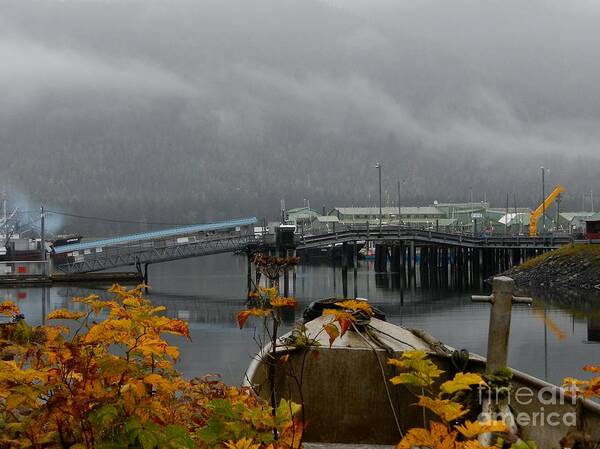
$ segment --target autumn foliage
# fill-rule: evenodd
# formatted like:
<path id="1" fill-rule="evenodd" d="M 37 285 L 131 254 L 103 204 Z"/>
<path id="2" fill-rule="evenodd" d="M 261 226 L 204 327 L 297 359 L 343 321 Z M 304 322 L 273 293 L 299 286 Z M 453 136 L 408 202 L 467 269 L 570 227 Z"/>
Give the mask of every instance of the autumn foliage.
<path id="1" fill-rule="evenodd" d="M 190 339 L 187 322 L 164 316 L 165 307 L 152 305 L 142 294 L 143 286 L 130 290 L 113 285 L 111 300 L 103 300 L 94 295 L 74 299 L 81 311 L 55 310 L 48 315 L 49 325 L 31 326 L 21 319 L 18 307 L 10 302 L 0 303 L 0 313 L 13 318 L 11 323 L 0 325 L 0 448 L 144 448 L 233 448 L 245 449 L 297 447 L 302 429 L 296 418 L 298 407 L 284 400 L 274 410 L 248 390 L 227 386 L 214 379 L 185 380 L 174 367 L 180 351 L 164 339 L 167 333 Z"/>
<path id="2" fill-rule="evenodd" d="M 410 429 L 398 444 L 397 449 L 410 449 L 416 447 L 424 447 L 438 449 L 477 449 L 486 448 L 495 449 L 506 447 L 513 449 L 535 449 L 535 443 L 520 440 L 512 444 L 508 440 L 508 429 L 504 421 L 486 420 L 473 420 L 465 419 L 470 410 L 460 401 L 461 393 L 470 391 L 473 387 L 488 388 L 489 386 L 480 374 L 459 372 L 451 379 L 436 386 L 444 373 L 428 357 L 427 353 L 420 351 L 406 351 L 398 358 L 392 358 L 387 362 L 398 370 L 398 374 L 389 380 L 393 385 L 403 385 L 415 389 L 416 405 L 424 408 L 438 418 L 428 422 L 421 428 Z M 495 444 L 482 443 L 481 439 L 494 442 Z"/>

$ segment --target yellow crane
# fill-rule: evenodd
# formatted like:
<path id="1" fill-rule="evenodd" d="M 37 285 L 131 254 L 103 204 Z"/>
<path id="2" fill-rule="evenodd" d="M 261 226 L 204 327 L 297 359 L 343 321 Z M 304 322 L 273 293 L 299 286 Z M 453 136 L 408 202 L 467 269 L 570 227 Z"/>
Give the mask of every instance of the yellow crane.
<path id="1" fill-rule="evenodd" d="M 529 235 L 533 237 L 537 235 L 537 229 L 538 221 L 544 212 L 560 194 L 564 192 L 565 188 L 561 185 L 557 185 L 544 201 L 542 204 L 541 204 L 531 213 L 529 229 Z"/>

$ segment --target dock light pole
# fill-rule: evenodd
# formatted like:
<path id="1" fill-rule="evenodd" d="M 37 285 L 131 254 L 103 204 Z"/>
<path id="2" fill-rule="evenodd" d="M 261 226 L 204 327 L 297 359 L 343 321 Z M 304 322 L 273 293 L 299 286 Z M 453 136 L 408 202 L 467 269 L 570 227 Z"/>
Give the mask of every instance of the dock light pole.
<path id="1" fill-rule="evenodd" d="M 547 170 L 549 173 L 549 169 L 542 166 L 540 167 L 541 172 L 542 188 L 542 222 L 543 234 L 547 233 L 546 232 L 546 217 L 545 196 L 545 174 Z"/>
<path id="2" fill-rule="evenodd" d="M 401 186 L 403 186 L 405 182 L 405 179 L 398 179 L 397 184 L 397 189 L 398 217 L 398 223 L 400 227 L 401 221 Z"/>
<path id="3" fill-rule="evenodd" d="M 382 188 L 381 167 L 381 163 L 378 161 L 375 166 L 378 170 L 379 195 L 379 232 L 381 235 L 382 225 Z"/>

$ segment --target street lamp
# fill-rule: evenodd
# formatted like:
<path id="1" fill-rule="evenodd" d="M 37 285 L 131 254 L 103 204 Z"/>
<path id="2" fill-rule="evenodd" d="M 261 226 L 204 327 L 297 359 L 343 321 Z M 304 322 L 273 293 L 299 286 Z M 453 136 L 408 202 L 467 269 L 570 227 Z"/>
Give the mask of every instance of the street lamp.
<path id="1" fill-rule="evenodd" d="M 379 231 L 381 234 L 382 222 L 382 189 L 381 168 L 381 163 L 378 161 L 375 166 L 378 170 L 379 192 Z"/>
<path id="2" fill-rule="evenodd" d="M 406 180 L 404 179 L 398 179 L 397 184 L 397 191 L 398 199 L 397 197 L 398 209 L 398 221 L 399 227 L 401 224 L 401 186 L 403 186 L 404 185 Z"/>
<path id="3" fill-rule="evenodd" d="M 545 192 L 545 173 L 550 171 L 549 169 L 543 166 L 540 167 L 541 172 L 542 188 L 542 222 L 543 234 L 547 233 L 546 232 L 546 206 L 545 199 L 546 201 Z"/>

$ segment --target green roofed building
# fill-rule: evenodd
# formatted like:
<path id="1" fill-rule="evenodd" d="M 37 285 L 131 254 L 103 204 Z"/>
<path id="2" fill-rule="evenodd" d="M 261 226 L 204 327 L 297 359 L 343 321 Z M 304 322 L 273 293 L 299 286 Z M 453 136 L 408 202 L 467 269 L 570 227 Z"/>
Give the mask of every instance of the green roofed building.
<path id="1" fill-rule="evenodd" d="M 398 223 L 398 220 L 405 223 L 414 223 L 435 224 L 436 219 L 441 219 L 446 218 L 444 212 L 433 206 L 425 206 L 423 207 L 400 207 L 400 213 L 398 207 L 383 207 L 381 210 L 382 223 Z M 372 223 L 374 224 L 379 222 L 380 210 L 378 207 L 335 207 L 329 214 L 337 217 L 340 222 L 348 224 L 357 223 Z"/>

